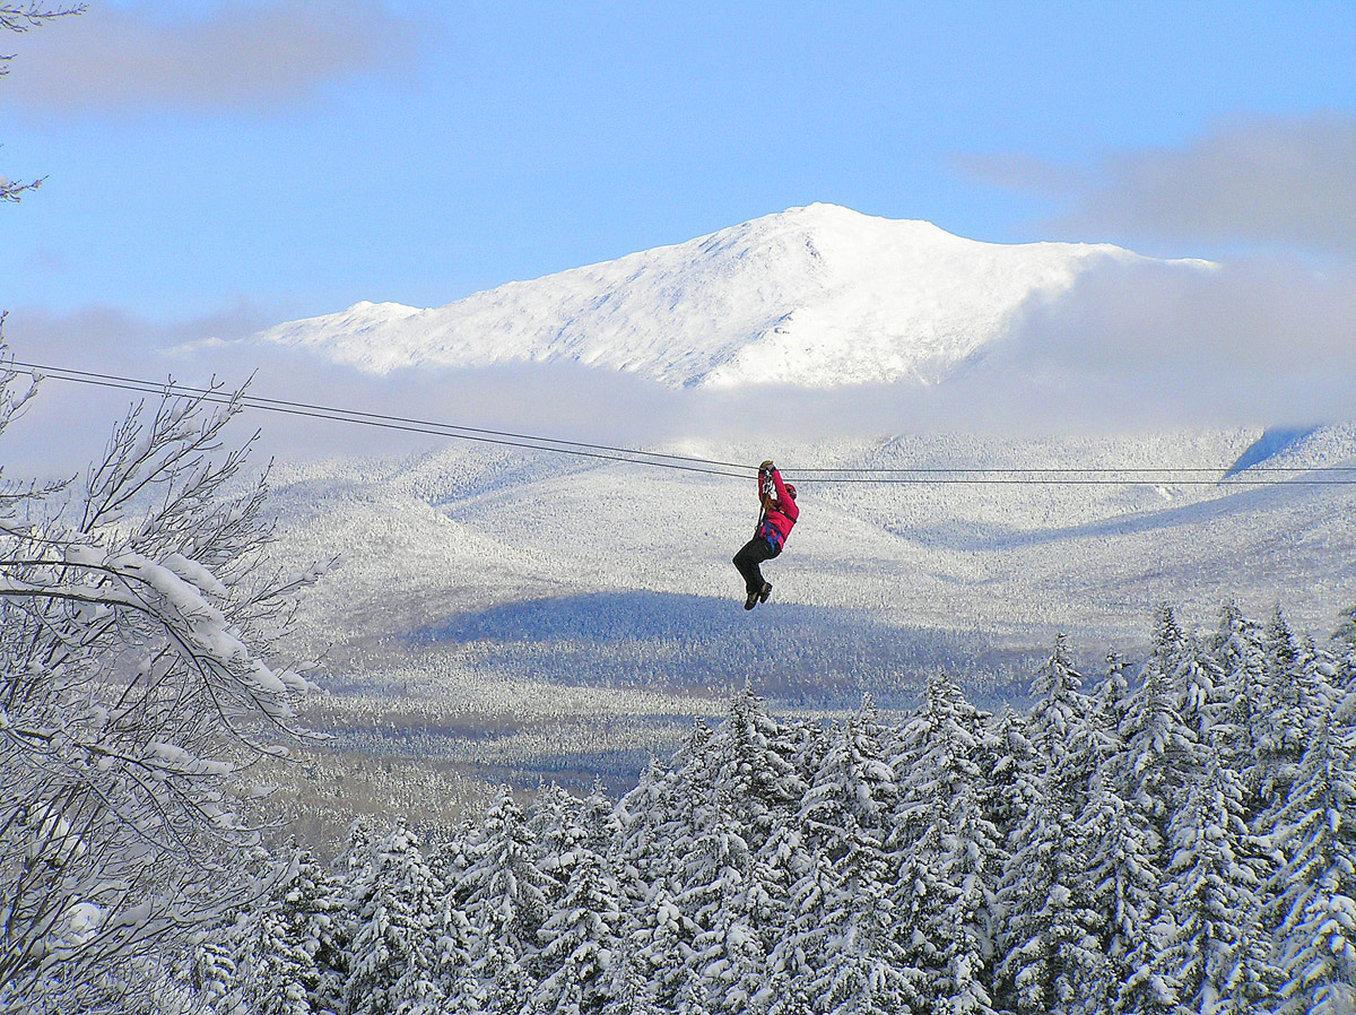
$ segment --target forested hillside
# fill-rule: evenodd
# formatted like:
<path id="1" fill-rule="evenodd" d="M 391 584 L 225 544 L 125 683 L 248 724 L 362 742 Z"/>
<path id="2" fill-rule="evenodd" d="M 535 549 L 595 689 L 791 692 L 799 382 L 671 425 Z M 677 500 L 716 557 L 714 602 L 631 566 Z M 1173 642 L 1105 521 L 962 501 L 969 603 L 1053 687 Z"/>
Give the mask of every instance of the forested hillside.
<path id="1" fill-rule="evenodd" d="M 752 688 L 735 695 L 723 725 L 695 724 L 684 748 L 668 761 L 654 760 L 635 788 L 615 802 L 598 790 L 583 800 L 546 786 L 525 804 L 505 790 L 487 813 L 461 828 L 354 827 L 344 857 L 327 867 L 297 848 L 267 860 L 272 886 L 244 903 L 179 959 L 150 966 L 161 998 L 204 999 L 214 1012 L 321 1013 L 797 1013 L 1306 1012 L 1342 1015 L 1356 1006 L 1356 838 L 1346 816 L 1354 801 L 1356 622 L 1350 612 L 1328 648 L 1292 633 L 1279 611 L 1263 625 L 1226 606 L 1214 632 L 1191 635 L 1166 607 L 1155 616 L 1152 653 L 1132 666 L 1113 654 L 1099 675 L 1078 674 L 1062 636 L 1034 679 L 1029 713 L 978 711 L 943 672 L 931 677 L 923 704 L 904 724 L 883 726 L 869 699 L 853 719 L 829 727 L 768 715 Z"/>

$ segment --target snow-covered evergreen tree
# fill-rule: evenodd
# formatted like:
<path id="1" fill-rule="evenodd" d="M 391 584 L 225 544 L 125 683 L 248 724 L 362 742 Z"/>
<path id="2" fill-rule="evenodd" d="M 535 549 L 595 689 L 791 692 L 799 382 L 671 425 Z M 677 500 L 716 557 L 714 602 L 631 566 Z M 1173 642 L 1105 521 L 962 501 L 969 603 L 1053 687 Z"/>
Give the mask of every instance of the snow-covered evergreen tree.
<path id="1" fill-rule="evenodd" d="M 841 847 L 819 909 L 823 935 L 820 944 L 821 963 L 807 984 L 807 992 L 818 999 L 822 1010 L 876 1015 L 905 1015 L 926 1010 L 922 975 L 910 965 L 899 936 L 886 878 L 888 870 L 877 833 L 858 827 L 854 816 L 847 814 Z"/>
<path id="2" fill-rule="evenodd" d="M 836 724 L 829 738 L 827 749 L 801 802 L 798 822 L 805 831 L 808 846 L 834 858 L 849 849 L 848 820 L 860 833 L 874 837 L 878 848 L 883 848 L 888 829 L 888 821 L 896 806 L 897 789 L 894 770 L 882 755 L 881 730 L 873 704 L 868 697 L 855 717 L 842 724 Z"/>
<path id="3" fill-rule="evenodd" d="M 996 899 L 1004 859 L 997 829 L 987 817 L 982 799 L 987 777 L 980 768 L 982 719 L 966 702 L 956 684 L 939 671 L 930 677 L 923 707 L 903 731 L 903 753 L 894 761 L 902 783 L 891 846 L 896 850 L 900 874 L 890 895 L 904 934 L 895 931 L 903 946 L 904 975 L 915 983 L 914 993 L 950 1011 L 984 1013 L 992 1010 L 992 972 L 995 955 Z"/>
<path id="4" fill-rule="evenodd" d="M 1222 611 L 1214 643 L 1214 654 L 1222 680 L 1225 721 L 1231 726 L 1232 736 L 1219 747 L 1228 752 L 1227 763 L 1242 775 L 1248 795 L 1249 818 L 1258 810 L 1262 776 L 1261 765 L 1263 745 L 1270 740 L 1266 660 L 1259 626 L 1245 617 L 1235 602 L 1229 602 Z"/>
<path id="5" fill-rule="evenodd" d="M 1059 636 L 1052 654 L 1033 680 L 1034 703 L 1028 726 L 1036 757 L 1026 793 L 1031 805 L 1007 844 L 1011 857 L 1000 893 L 1006 916 L 1001 938 L 1005 951 L 999 970 L 1001 984 L 1017 1013 L 1064 1013 L 1078 1011 L 1081 1000 L 1100 977 L 1103 960 L 1098 936 L 1103 916 L 1089 906 L 1093 893 L 1084 841 L 1078 835 L 1076 817 L 1087 806 L 1088 790 L 1097 758 L 1090 726 L 1091 704 L 1080 691 L 1081 679 L 1070 660 L 1065 639 Z"/>
<path id="6" fill-rule="evenodd" d="M 769 909 L 768 896 L 760 880 L 754 858 L 723 798 L 718 802 L 711 821 L 694 842 L 684 877 L 685 888 L 679 902 L 699 929 L 693 945 L 692 967 L 704 983 L 706 1005 L 711 1012 L 748 1012 L 762 984 L 766 958 L 758 928 Z"/>
<path id="7" fill-rule="evenodd" d="M 466 903 L 465 913 L 474 931 L 470 956 L 476 996 L 482 1009 L 495 1015 L 517 1015 L 522 999 L 531 996 L 540 929 L 548 915 L 547 893 L 550 883 L 538 866 L 537 843 L 508 787 L 503 787 L 485 820 L 482 839 L 463 881 Z"/>
<path id="8" fill-rule="evenodd" d="M 1256 945 L 1260 931 L 1259 881 L 1253 859 L 1259 851 L 1245 820 L 1242 779 L 1236 772 L 1223 767 L 1212 752 L 1202 754 L 1202 769 L 1183 787 L 1183 795 L 1167 829 L 1170 861 L 1164 893 L 1177 924 L 1163 956 L 1174 976 L 1180 1004 L 1190 1011 L 1212 1012 L 1227 1002 L 1239 1011 L 1260 1011 L 1259 1005 L 1270 993 L 1273 976 Z"/>
<path id="9" fill-rule="evenodd" d="M 1120 731 L 1125 747 L 1116 779 L 1122 793 L 1146 819 L 1150 849 L 1165 867 L 1167 859 L 1160 855 L 1166 841 L 1167 825 L 1183 771 L 1192 769 L 1197 753 L 1197 740 L 1192 730 L 1182 721 L 1173 677 L 1188 646 L 1171 608 L 1161 606 L 1155 614 L 1152 651 L 1141 670 L 1138 684 L 1132 691 Z"/>
<path id="10" fill-rule="evenodd" d="M 327 949 L 341 904 L 333 883 L 310 852 L 289 844 L 274 886 L 260 902 L 243 914 L 234 931 L 236 950 L 236 979 L 253 1010 L 262 1015 L 312 1015 L 337 1006 L 337 992 L 331 978 L 337 973 Z"/>
<path id="11" fill-rule="evenodd" d="M 438 942 L 443 932 L 442 886 L 437 883 L 420 848 L 419 838 L 401 821 L 373 848 L 372 885 L 355 917 L 348 978 L 345 988 L 346 1009 L 352 1015 L 434 1015 L 443 999 L 440 983 Z"/>
<path id="12" fill-rule="evenodd" d="M 1075 839 L 1090 862 L 1088 907 L 1099 915 L 1098 941 L 1104 959 L 1086 985 L 1086 998 L 1091 1010 L 1116 1015 L 1169 1015 L 1177 1010 L 1175 990 L 1158 945 L 1167 928 L 1160 927 L 1162 871 L 1158 868 L 1143 815 L 1115 790 L 1115 762 L 1112 758 L 1094 775 L 1087 804 L 1078 820 Z"/>
<path id="13" fill-rule="evenodd" d="M 618 946 L 617 931 L 620 920 L 616 886 L 603 858 L 586 846 L 581 846 L 577 860 L 572 865 L 565 889 L 538 933 L 541 947 L 536 964 L 540 984 L 534 1000 L 544 1011 L 565 1011 L 572 1004 L 580 1011 L 595 1012 L 601 1009 L 610 989 L 611 962 Z"/>
<path id="14" fill-rule="evenodd" d="M 1279 931 L 1280 955 L 1287 1012 L 1335 1013 L 1356 1011 L 1356 826 L 1350 821 L 1356 802 L 1356 698 L 1349 691 L 1339 704 L 1324 704 L 1298 769 L 1292 791 L 1278 815 L 1277 834 L 1286 857 L 1285 866 L 1276 874 L 1274 889 L 1282 916 Z"/>
<path id="15" fill-rule="evenodd" d="M 1309 724 L 1303 692 L 1305 683 L 1298 644 L 1279 605 L 1265 629 L 1263 643 L 1265 683 L 1262 705 L 1266 712 L 1265 735 L 1259 745 L 1261 773 L 1261 791 L 1265 807 L 1273 811 L 1268 820 L 1288 796 L 1295 766 L 1303 753 Z"/>
<path id="16" fill-rule="evenodd" d="M 727 801 L 749 847 L 756 851 L 777 822 L 800 800 L 805 788 L 794 764 L 794 742 L 774 719 L 768 715 L 760 699 L 748 684 L 731 698 L 728 717 L 711 743 L 716 768 L 713 789 Z"/>
<path id="17" fill-rule="evenodd" d="M 645 902 L 641 903 L 625 923 L 630 929 L 627 942 L 632 955 L 631 965 L 648 983 L 652 1001 L 662 1010 L 670 1010 L 676 1005 L 689 971 L 694 968 L 694 944 L 700 929 L 683 911 L 664 884 L 658 884 Z"/>

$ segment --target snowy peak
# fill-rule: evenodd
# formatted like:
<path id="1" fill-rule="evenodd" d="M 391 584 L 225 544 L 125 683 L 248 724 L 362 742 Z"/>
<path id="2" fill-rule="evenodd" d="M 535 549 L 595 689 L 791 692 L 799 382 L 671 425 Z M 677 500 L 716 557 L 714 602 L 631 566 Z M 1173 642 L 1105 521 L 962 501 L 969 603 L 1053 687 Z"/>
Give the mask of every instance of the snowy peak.
<path id="1" fill-rule="evenodd" d="M 502 363 L 564 361 L 639 373 L 671 386 L 731 386 L 772 383 L 817 387 L 891 380 L 937 381 L 1002 333 L 1018 308 L 1028 299 L 1057 297 L 1094 263 L 1138 256 L 1113 246 L 1049 243 L 1002 245 L 962 239 L 924 221 L 880 219 L 830 204 L 814 204 L 769 215 L 679 244 L 480 292 L 439 308 L 422 310 L 395 304 L 359 303 L 340 313 L 277 326 L 262 334 L 263 341 L 312 348 L 333 360 L 375 373 L 420 366 L 473 367 Z"/>

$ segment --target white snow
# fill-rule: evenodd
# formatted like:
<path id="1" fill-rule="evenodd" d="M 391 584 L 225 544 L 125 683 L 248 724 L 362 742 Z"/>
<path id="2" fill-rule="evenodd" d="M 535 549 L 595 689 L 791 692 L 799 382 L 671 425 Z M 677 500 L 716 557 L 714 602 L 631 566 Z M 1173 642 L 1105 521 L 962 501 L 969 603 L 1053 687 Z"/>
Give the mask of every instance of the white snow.
<path id="1" fill-rule="evenodd" d="M 1146 260 L 1115 246 L 1055 243 L 1001 245 L 959 238 L 926 221 L 886 220 L 825 203 L 774 214 L 698 238 L 525 282 L 513 282 L 434 309 L 360 302 L 339 313 L 279 325 L 262 333 L 262 341 L 312 349 L 330 359 L 379 375 L 403 367 L 476 367 L 502 363 L 567 361 L 640 374 L 675 387 L 784 383 L 819 388 L 861 382 L 907 380 L 936 382 L 1002 334 L 1015 313 L 1027 300 L 1058 297 L 1082 273 L 1106 261 Z"/>

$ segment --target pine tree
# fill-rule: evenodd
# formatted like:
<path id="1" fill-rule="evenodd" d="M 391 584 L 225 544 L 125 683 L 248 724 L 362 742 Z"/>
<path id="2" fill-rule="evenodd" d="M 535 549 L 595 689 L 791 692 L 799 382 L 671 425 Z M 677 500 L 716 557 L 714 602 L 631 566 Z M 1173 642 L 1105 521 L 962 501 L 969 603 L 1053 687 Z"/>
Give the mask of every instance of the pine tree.
<path id="1" fill-rule="evenodd" d="M 227 1015 L 235 1015 L 244 1008 L 237 988 L 238 978 L 233 946 L 234 928 L 228 925 L 202 936 L 195 944 L 192 951 L 190 977 L 191 987 L 205 1000 L 214 1012 L 219 1010 Z"/>
<path id="2" fill-rule="evenodd" d="M 652 757 L 634 788 L 622 797 L 616 808 L 617 831 L 611 853 L 624 915 L 624 927 L 629 934 L 634 915 L 643 911 L 655 888 L 664 885 L 670 892 L 678 890 L 673 842 L 678 833 L 674 816 L 679 812 L 677 776 Z"/>
<path id="3" fill-rule="evenodd" d="M 567 1002 L 575 1003 L 580 1010 L 594 1012 L 601 1008 L 608 994 L 611 961 L 618 944 L 616 933 L 620 922 L 616 886 L 602 858 L 585 845 L 580 850 L 561 898 L 539 932 L 541 947 L 537 963 L 541 982 L 536 994 L 536 1002 L 544 1011 L 563 1010 Z"/>
<path id="4" fill-rule="evenodd" d="M 761 700 L 748 684 L 731 699 L 729 715 L 713 739 L 711 747 L 715 754 L 715 790 L 727 800 L 750 848 L 757 850 L 775 825 L 794 804 L 798 803 L 805 789 L 793 761 L 794 744 L 782 727 L 766 713 Z"/>
<path id="5" fill-rule="evenodd" d="M 1348 693 L 1340 705 L 1324 704 L 1298 770 L 1292 792 L 1278 814 L 1277 831 L 1288 857 L 1273 886 L 1283 915 L 1279 932 L 1281 961 L 1287 1012 L 1311 1012 L 1326 1015 L 1356 1011 L 1356 832 L 1349 818 L 1356 803 L 1356 697 Z"/>
<path id="6" fill-rule="evenodd" d="M 1356 690 L 1356 606 L 1352 606 L 1341 613 L 1339 625 L 1333 636 L 1333 650 L 1338 662 L 1338 675 L 1334 685 L 1341 697 Z"/>
<path id="7" fill-rule="evenodd" d="M 1201 771 L 1185 785 L 1183 798 L 1173 814 L 1169 829 L 1170 865 L 1164 889 L 1177 925 L 1163 958 L 1175 972 L 1180 1003 L 1190 1011 L 1213 1011 L 1224 1002 L 1252 1012 L 1268 992 L 1269 970 L 1258 964 L 1259 954 L 1252 945 L 1258 935 L 1259 903 L 1257 896 L 1258 878 L 1251 861 L 1257 849 L 1244 819 L 1243 786 L 1237 773 L 1222 767 L 1212 752 L 1204 753 Z"/>
<path id="8" fill-rule="evenodd" d="M 795 908 L 794 897 L 799 882 L 814 865 L 814 856 L 807 848 L 798 822 L 786 817 L 772 831 L 755 858 L 755 868 L 765 894 L 765 912 L 758 924 L 765 952 L 769 957 L 769 970 L 779 968 L 779 953 L 795 927 L 797 917 L 803 915 Z M 793 968 L 801 968 L 793 961 Z"/>
<path id="9" fill-rule="evenodd" d="M 345 990 L 347 1009 L 354 1015 L 433 1015 L 443 1001 L 439 985 L 437 942 L 442 930 L 442 887 L 436 882 L 420 849 L 419 839 L 401 820 L 374 849 L 372 888 L 357 916 L 349 975 Z"/>
<path id="10" fill-rule="evenodd" d="M 1069 658 L 1066 641 L 1061 634 L 1049 659 L 1038 671 L 1032 687 L 1035 703 L 1027 726 L 1036 755 L 1025 793 L 1032 803 L 1008 844 L 1011 860 L 1000 892 L 1007 918 L 1001 937 L 1007 947 L 998 973 L 1017 1013 L 1051 1013 L 1076 1011 L 1079 997 L 1099 978 L 1102 959 L 1097 935 L 1101 915 L 1088 904 L 1093 894 L 1084 847 L 1077 834 L 1077 817 L 1087 805 L 1088 789 L 1097 759 L 1089 723 L 1090 703 L 1081 692 L 1081 679 Z"/>
<path id="11" fill-rule="evenodd" d="M 1077 1011 L 1079 1000 L 1100 975 L 1099 914 L 1089 907 L 1091 895 L 1087 865 L 1078 848 L 1074 818 L 1061 804 L 1058 792 L 1062 779 L 1041 774 L 1032 788 L 1033 807 L 1010 844 L 1012 857 L 1000 895 L 1005 911 L 1005 925 L 1000 939 L 1003 944 L 999 976 L 1013 1010 L 1020 1015 L 1050 1015 Z"/>
<path id="12" fill-rule="evenodd" d="M 547 908 L 553 908 L 563 893 L 587 835 L 582 817 L 581 802 L 555 783 L 539 787 L 525 815 L 528 830 L 534 841 L 537 864 L 545 877 L 543 882 Z"/>
<path id="13" fill-rule="evenodd" d="M 772 1002 L 767 1015 L 816 1015 L 816 1009 L 812 1003 L 809 992 L 800 980 L 778 972 L 772 978 L 769 984 L 769 992 Z"/>
<path id="14" fill-rule="evenodd" d="M 1027 732 L 1026 719 L 1006 704 L 997 716 L 990 716 L 980 724 L 976 762 L 984 778 L 977 788 L 984 814 L 994 825 L 1000 847 L 1007 841 L 1027 814 L 1030 802 L 1023 795 L 1030 784 L 1029 774 L 1033 769 L 1035 756 Z M 1000 866 L 1007 866 L 1005 855 L 1000 858 Z"/>
<path id="15" fill-rule="evenodd" d="M 1116 1015 L 1168 1015 L 1177 1011 L 1175 988 L 1157 944 L 1164 930 L 1159 927 L 1160 904 L 1159 891 L 1164 876 L 1155 861 L 1144 819 L 1116 790 L 1113 757 L 1094 776 L 1088 803 L 1077 821 L 1076 840 L 1090 860 L 1088 907 L 1098 914 L 1100 952 L 1106 957 L 1085 987 L 1091 1010 Z"/>
<path id="16" fill-rule="evenodd" d="M 896 761 L 902 783 L 892 845 L 898 850 L 901 874 L 891 895 L 901 923 L 912 930 L 904 952 L 905 974 L 919 984 L 914 992 L 949 1011 L 984 1013 L 992 1010 L 991 984 L 995 942 L 996 894 L 1005 859 L 996 828 L 988 818 L 982 801 L 987 782 L 977 760 L 984 755 L 980 739 L 981 717 L 965 701 L 958 686 L 942 673 L 930 677 L 923 707 L 904 730 L 902 745 L 905 750 Z"/>
<path id="17" fill-rule="evenodd" d="M 483 838 L 464 880 L 467 916 L 474 930 L 470 955 L 475 997 L 482 1010 L 498 1015 L 517 1015 L 523 998 L 531 996 L 534 983 L 531 972 L 537 955 L 538 933 L 548 914 L 546 894 L 550 882 L 537 866 L 537 843 L 510 791 L 504 786 L 484 822 Z"/>
<path id="18" fill-rule="evenodd" d="M 1082 680 L 1070 657 L 1066 636 L 1060 633 L 1056 639 L 1052 654 L 1038 670 L 1032 684 L 1033 706 L 1027 722 L 1027 732 L 1039 766 L 1044 770 L 1046 784 L 1044 793 L 1054 794 L 1059 806 L 1076 813 L 1085 803 L 1089 778 L 1096 764 L 1095 741 L 1089 719 L 1093 713 L 1092 702 L 1081 692 Z"/>
<path id="19" fill-rule="evenodd" d="M 768 966 L 774 980 L 779 977 L 787 984 L 809 984 L 829 963 L 829 937 L 825 913 L 829 898 L 838 890 L 838 878 L 831 861 L 823 853 L 810 857 L 808 866 L 791 886 L 787 908 L 769 957 Z"/>
<path id="20" fill-rule="evenodd" d="M 656 1002 L 654 981 L 642 965 L 634 961 L 628 948 L 622 947 L 613 961 L 608 992 L 608 999 L 601 1009 L 602 1015 L 659 1015 L 663 1009 Z"/>
<path id="21" fill-rule="evenodd" d="M 435 970 L 441 994 L 446 1000 L 446 1008 L 456 1011 L 474 1010 L 473 1001 L 476 996 L 473 969 L 475 958 L 475 937 L 473 925 L 460 904 L 459 893 L 448 889 L 444 882 L 440 920 L 441 932 L 437 938 Z"/>

